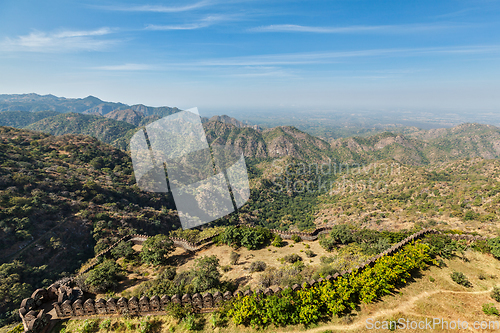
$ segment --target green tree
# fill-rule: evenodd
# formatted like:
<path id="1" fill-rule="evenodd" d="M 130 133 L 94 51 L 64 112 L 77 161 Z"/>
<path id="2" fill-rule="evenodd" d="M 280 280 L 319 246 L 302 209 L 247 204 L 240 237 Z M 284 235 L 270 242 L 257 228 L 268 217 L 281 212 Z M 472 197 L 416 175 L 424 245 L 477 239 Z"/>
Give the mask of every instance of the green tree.
<path id="1" fill-rule="evenodd" d="M 490 246 L 491 252 L 492 254 L 495 258 L 500 259 L 500 237 L 496 237 L 489 240 L 488 241 L 488 245 Z"/>
<path id="2" fill-rule="evenodd" d="M 116 259 L 121 258 L 132 259 L 135 253 L 135 251 L 132 247 L 132 242 L 122 241 L 114 247 L 111 251 L 112 256 Z"/>
<path id="3" fill-rule="evenodd" d="M 193 271 L 192 270 L 193 278 L 192 283 L 197 293 L 208 290 L 212 288 L 216 288 L 220 285 L 220 281 L 221 275 L 218 269 L 219 267 L 219 262 L 218 258 L 214 255 L 210 256 L 204 256 L 200 258 L 196 259 Z"/>
<path id="4" fill-rule="evenodd" d="M 143 262 L 154 265 L 161 265 L 165 264 L 167 255 L 174 251 L 175 248 L 173 243 L 167 236 L 163 235 L 156 235 L 149 238 L 143 243 L 143 247 L 140 255 Z"/>
<path id="5" fill-rule="evenodd" d="M 104 292 L 114 288 L 117 286 L 118 282 L 121 278 L 121 269 L 119 265 L 113 260 L 106 260 L 100 264 L 90 271 L 86 279 L 85 280 L 85 284 L 89 286 L 92 289 L 97 292 Z"/>

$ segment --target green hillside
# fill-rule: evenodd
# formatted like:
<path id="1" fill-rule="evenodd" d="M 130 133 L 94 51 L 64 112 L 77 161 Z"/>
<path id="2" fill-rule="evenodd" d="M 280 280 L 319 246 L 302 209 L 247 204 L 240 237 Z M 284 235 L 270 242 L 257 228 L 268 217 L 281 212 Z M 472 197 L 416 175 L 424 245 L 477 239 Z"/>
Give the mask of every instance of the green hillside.
<path id="1" fill-rule="evenodd" d="M 39 111 L 35 112 L 19 111 L 5 111 L 0 113 L 0 126 L 9 126 L 19 128 L 25 127 L 42 119 L 59 115 L 59 112 L 53 111 Z"/>
<path id="2" fill-rule="evenodd" d="M 28 296 L 38 287 L 47 286 L 56 279 L 72 274 L 80 265 L 120 237 L 130 233 L 168 233 L 171 229 L 180 225 L 170 195 L 141 192 L 135 184 L 130 159 L 126 153 L 91 137 L 79 135 L 68 135 L 56 136 L 8 127 L 0 127 L 0 290 L 2 294 L 0 302 L 0 325 L 19 315 L 11 313 L 23 298 Z"/>
<path id="3" fill-rule="evenodd" d="M 129 131 L 135 128 L 135 126 L 122 121 L 118 121 L 95 115 L 86 115 L 75 113 L 65 113 L 59 115 L 43 119 L 26 127 L 27 129 L 32 130 L 39 131 L 54 135 L 75 134 L 81 134 L 94 137 L 106 143 L 111 143 L 125 135 Z"/>

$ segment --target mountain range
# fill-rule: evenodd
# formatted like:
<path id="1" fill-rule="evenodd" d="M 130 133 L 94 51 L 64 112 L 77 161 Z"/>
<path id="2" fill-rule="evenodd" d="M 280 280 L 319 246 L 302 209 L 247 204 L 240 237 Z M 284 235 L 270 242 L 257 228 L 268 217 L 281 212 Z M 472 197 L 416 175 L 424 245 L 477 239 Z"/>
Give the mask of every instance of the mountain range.
<path id="1" fill-rule="evenodd" d="M 231 144 L 241 147 L 246 157 L 261 158 L 273 158 L 287 156 L 300 159 L 310 159 L 319 161 L 332 160 L 344 163 L 367 163 L 386 158 L 391 158 L 408 165 L 425 165 L 457 159 L 480 157 L 488 159 L 500 157 L 500 128 L 491 125 L 471 124 L 464 124 L 450 128 L 419 130 L 414 128 L 406 133 L 394 132 L 383 132 L 368 136 L 357 136 L 326 140 L 315 137 L 292 126 L 280 126 L 266 129 L 223 115 L 209 118 L 201 117 L 209 142 L 219 144 Z M 91 136 L 126 151 L 129 140 L 138 129 L 165 116 L 181 111 L 175 107 L 151 107 L 140 104 L 128 105 L 121 103 L 106 102 L 92 96 L 74 99 L 49 95 L 24 94 L 20 95 L 0 95 L 0 126 L 9 126 L 39 131 L 55 135 L 72 134 L 82 134 Z"/>

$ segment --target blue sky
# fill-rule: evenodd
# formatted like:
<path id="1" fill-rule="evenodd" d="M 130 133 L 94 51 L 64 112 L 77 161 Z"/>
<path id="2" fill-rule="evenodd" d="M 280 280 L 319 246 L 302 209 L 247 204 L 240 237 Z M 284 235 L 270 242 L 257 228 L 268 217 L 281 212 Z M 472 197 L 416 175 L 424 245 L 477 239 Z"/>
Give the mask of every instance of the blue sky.
<path id="1" fill-rule="evenodd" d="M 429 110 L 437 113 L 452 110 L 476 112 L 498 110 L 500 103 L 500 1 L 473 0 L 417 1 L 336 0 L 328 1 L 221 0 L 179 1 L 48 0 L 44 1 L 0 0 L 0 93 L 22 93 L 33 92 L 68 97 L 95 96 L 105 100 L 136 104 L 177 106 L 183 108 L 198 106 L 201 112 L 220 113 L 229 111 L 318 110 Z"/>

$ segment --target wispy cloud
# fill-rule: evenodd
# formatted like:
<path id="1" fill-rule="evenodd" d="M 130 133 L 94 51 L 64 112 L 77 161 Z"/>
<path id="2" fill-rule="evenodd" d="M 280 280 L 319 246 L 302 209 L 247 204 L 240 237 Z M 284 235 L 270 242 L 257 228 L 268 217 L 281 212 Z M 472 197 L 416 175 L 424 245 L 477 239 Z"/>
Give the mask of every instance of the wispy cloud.
<path id="1" fill-rule="evenodd" d="M 294 32 L 317 33 L 342 34 L 355 33 L 367 33 L 372 32 L 377 33 L 409 33 L 431 31 L 462 27 L 465 25 L 447 24 L 418 24 L 396 25 L 362 25 L 338 27 L 326 27 L 310 26 L 287 24 L 282 24 L 278 25 L 272 25 L 250 28 L 249 31 L 254 32 Z"/>
<path id="2" fill-rule="evenodd" d="M 223 15 L 211 15 L 200 20 L 194 23 L 185 24 L 177 25 L 147 25 L 145 30 L 162 31 L 175 30 L 193 30 L 208 27 L 222 21 L 230 20 L 229 16 Z"/>
<path id="3" fill-rule="evenodd" d="M 6 38 L 0 42 L 0 51 L 48 52 L 65 52 L 86 50 L 87 51 L 96 51 L 104 49 L 118 42 L 118 40 L 98 38 L 112 33 L 113 29 L 104 27 L 99 29 L 86 31 L 82 30 L 68 30 L 50 33 L 35 31 L 27 35 L 23 35 L 13 38 Z"/>
<path id="4" fill-rule="evenodd" d="M 126 63 L 128 64 L 114 65 L 104 66 L 92 67 L 91 69 L 99 70 L 112 71 L 135 71 L 152 70 L 156 68 L 152 65 L 144 64 Z"/>
<path id="5" fill-rule="evenodd" d="M 478 46 L 437 47 L 419 48 L 403 48 L 381 49 L 375 49 L 351 51 L 323 52 L 301 53 L 276 54 L 255 56 L 212 59 L 204 60 L 196 63 L 197 66 L 271 66 L 294 65 L 319 64 L 343 62 L 347 59 L 366 57 L 406 57 L 440 55 L 454 55 L 495 54 L 500 54 L 500 45 L 480 45 Z"/>
<path id="6" fill-rule="evenodd" d="M 113 11 L 138 12 L 147 12 L 168 13 L 172 13 L 189 11 L 198 9 L 212 4 L 212 2 L 210 1 L 205 0 L 194 3 L 186 5 L 178 6 L 149 5 L 143 5 L 121 6 L 99 6 L 96 8 Z"/>

